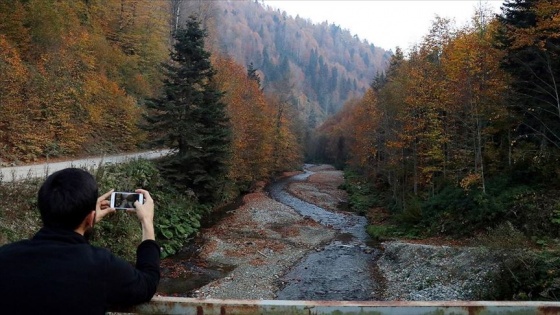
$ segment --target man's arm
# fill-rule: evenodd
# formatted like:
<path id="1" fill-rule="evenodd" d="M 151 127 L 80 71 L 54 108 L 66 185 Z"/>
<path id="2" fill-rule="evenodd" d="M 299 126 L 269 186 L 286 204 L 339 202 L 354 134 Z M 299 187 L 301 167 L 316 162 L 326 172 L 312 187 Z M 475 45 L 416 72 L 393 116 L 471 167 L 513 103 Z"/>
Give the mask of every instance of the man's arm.
<path id="1" fill-rule="evenodd" d="M 142 228 L 142 240 L 155 240 L 155 234 L 153 221 L 154 215 L 154 203 L 148 191 L 141 189 L 137 189 L 136 192 L 144 195 L 144 202 L 142 205 L 139 201 L 135 201 L 134 205 L 136 214 L 141 224 Z"/>
<path id="2" fill-rule="evenodd" d="M 125 266 L 121 264 L 122 260 L 116 259 L 112 269 L 113 278 L 112 285 L 115 287 L 108 291 L 114 291 L 113 296 L 108 297 L 111 304 L 130 305 L 149 301 L 155 293 L 160 279 L 160 270 L 159 266 L 160 258 L 160 250 L 159 246 L 155 241 L 155 235 L 153 219 L 154 217 L 154 202 L 148 191 L 140 189 L 135 191 L 144 195 L 144 203 L 142 204 L 138 201 L 134 202 L 135 210 L 133 210 L 140 221 L 142 228 L 142 241 L 137 250 L 136 269 L 129 265 Z"/>
<path id="3" fill-rule="evenodd" d="M 160 252 L 158 244 L 152 240 L 146 240 L 141 243 L 137 250 L 137 254 L 136 267 L 121 259 L 112 255 L 108 266 L 107 281 L 107 300 L 110 305 L 117 305 L 126 306 L 133 305 L 149 301 L 155 293 L 160 279 L 160 269 L 159 265 L 160 259 Z"/>

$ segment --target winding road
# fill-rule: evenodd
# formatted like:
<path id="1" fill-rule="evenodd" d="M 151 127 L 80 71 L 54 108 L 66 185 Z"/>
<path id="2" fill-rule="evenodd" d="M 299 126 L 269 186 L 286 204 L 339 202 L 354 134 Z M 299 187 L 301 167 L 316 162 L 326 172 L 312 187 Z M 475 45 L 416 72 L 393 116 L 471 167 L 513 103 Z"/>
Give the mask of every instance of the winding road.
<path id="1" fill-rule="evenodd" d="M 10 167 L 4 167 L 0 168 L 0 182 L 11 182 L 21 180 L 27 178 L 33 178 L 42 177 L 62 169 L 70 167 L 77 167 L 81 168 L 94 169 L 103 164 L 110 163 L 112 164 L 121 163 L 136 159 L 155 159 L 164 156 L 169 153 L 169 150 L 154 150 L 152 151 L 146 151 L 142 152 L 111 155 L 70 160 L 51 163 L 34 164 L 30 165 Z"/>

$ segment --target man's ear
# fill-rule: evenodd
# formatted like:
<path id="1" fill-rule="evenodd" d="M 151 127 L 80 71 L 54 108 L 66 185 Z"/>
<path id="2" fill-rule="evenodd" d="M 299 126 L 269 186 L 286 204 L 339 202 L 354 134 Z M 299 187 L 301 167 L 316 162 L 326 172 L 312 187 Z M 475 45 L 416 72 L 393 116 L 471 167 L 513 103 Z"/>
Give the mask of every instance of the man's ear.
<path id="1" fill-rule="evenodd" d="M 95 219 L 96 211 L 94 210 L 87 215 L 85 219 L 86 221 L 86 226 L 89 227 L 93 227 L 94 223 L 95 223 Z"/>

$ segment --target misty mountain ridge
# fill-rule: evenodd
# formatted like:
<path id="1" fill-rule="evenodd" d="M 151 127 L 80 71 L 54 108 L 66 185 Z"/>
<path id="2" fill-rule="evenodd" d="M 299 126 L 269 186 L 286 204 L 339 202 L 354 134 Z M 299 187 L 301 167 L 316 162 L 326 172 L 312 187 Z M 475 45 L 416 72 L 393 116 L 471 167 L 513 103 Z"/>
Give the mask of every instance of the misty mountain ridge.
<path id="1" fill-rule="evenodd" d="M 285 12 L 271 7 L 262 2 L 241 0 L 239 1 L 213 1 L 208 4 L 211 8 L 213 23 L 207 23 L 214 42 L 211 46 L 219 52 L 230 56 L 239 63 L 257 69 L 264 90 L 281 96 L 282 100 L 291 103 L 312 128 L 340 110 L 345 102 L 349 99 L 362 96 L 368 88 L 376 74 L 384 72 L 392 53 L 364 40 L 337 25 L 326 22 L 315 24 L 310 20 L 298 16 L 292 17 Z"/>

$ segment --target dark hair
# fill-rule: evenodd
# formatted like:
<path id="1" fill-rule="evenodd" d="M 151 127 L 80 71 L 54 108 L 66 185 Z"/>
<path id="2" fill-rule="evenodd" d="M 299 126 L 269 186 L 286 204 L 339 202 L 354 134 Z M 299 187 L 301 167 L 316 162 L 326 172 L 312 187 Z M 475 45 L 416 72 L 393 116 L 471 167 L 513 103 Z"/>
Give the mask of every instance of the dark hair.
<path id="1" fill-rule="evenodd" d="M 75 168 L 68 168 L 56 172 L 49 176 L 42 185 L 38 193 L 38 206 L 44 226 L 56 228 L 73 229 L 77 228 L 87 215 L 96 208 L 96 204 L 98 196 L 98 189 L 96 181 L 91 174 L 83 170 Z"/>

